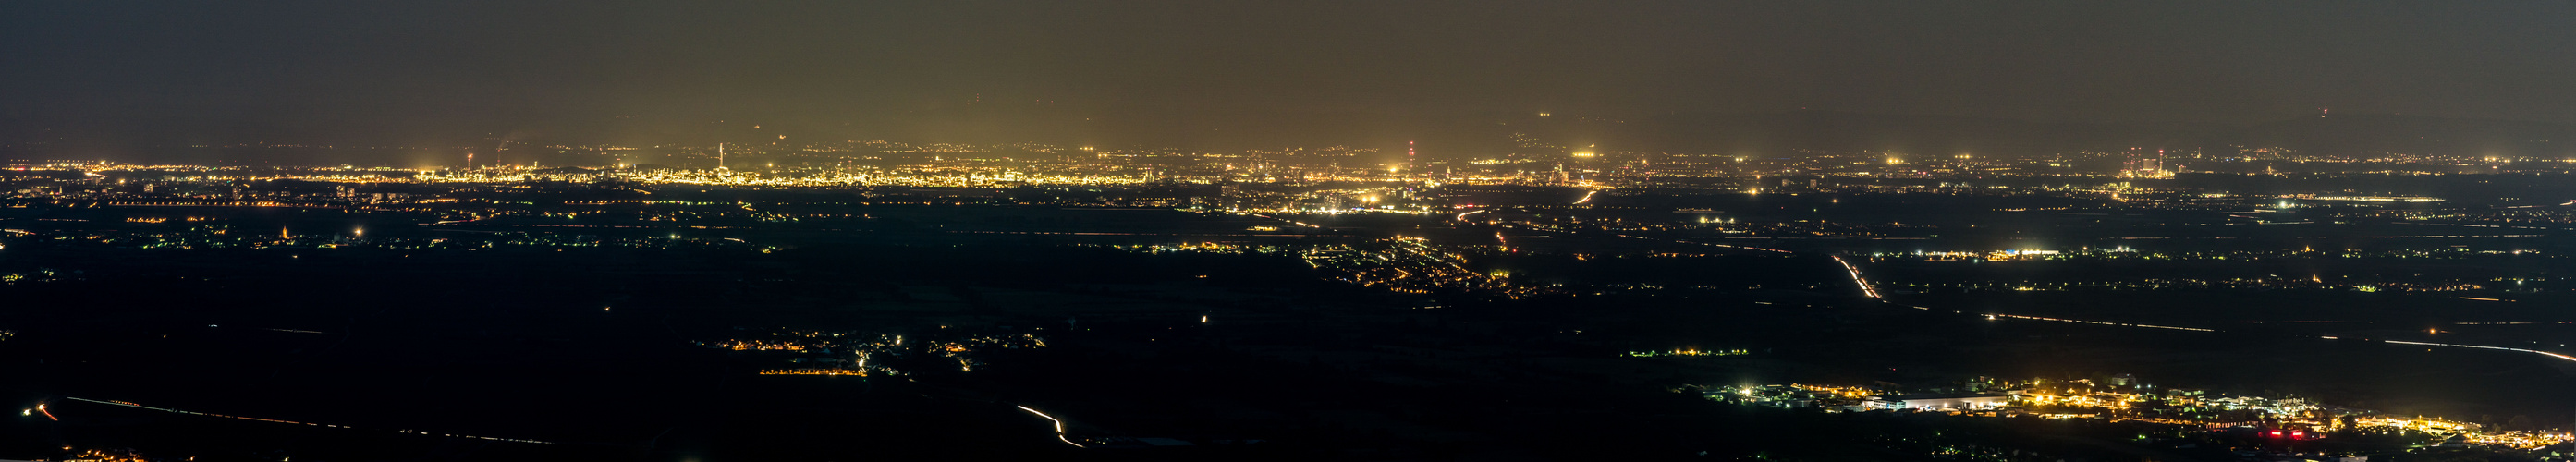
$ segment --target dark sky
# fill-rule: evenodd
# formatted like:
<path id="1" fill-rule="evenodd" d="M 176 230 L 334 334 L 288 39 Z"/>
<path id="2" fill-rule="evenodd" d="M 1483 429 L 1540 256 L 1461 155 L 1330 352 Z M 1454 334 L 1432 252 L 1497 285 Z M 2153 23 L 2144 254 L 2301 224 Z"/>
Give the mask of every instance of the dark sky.
<path id="1" fill-rule="evenodd" d="M 2149 2 L 1827 2 L 1183 1 L 1161 2 L 994 1 L 266 1 L 260 2 L 19 0 L 0 4 L 0 118 L 21 126 L 155 120 L 166 123 L 317 124 L 363 131 L 611 121 L 617 116 L 756 119 L 805 123 L 897 123 L 909 115 L 976 113 L 993 122 L 1132 115 L 1258 119 L 1273 114 L 1414 115 L 1546 111 L 1623 116 L 1684 112 L 1835 111 L 2048 120 L 2242 123 L 2296 117 L 2329 105 L 2338 113 L 2393 113 L 2508 120 L 2576 122 L 2576 2 L 2159 1 Z"/>

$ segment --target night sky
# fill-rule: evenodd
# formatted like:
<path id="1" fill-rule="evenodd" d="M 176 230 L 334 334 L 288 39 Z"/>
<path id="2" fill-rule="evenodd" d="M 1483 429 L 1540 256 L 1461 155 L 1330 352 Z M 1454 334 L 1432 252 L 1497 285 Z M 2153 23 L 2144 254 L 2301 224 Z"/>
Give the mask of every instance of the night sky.
<path id="1" fill-rule="evenodd" d="M 0 121 L 19 126 L 144 130 L 210 126 L 303 126 L 381 132 L 620 126 L 620 121 L 742 119 L 801 126 L 889 126 L 935 122 L 990 132 L 1084 119 L 1252 124 L 1535 111 L 1629 117 L 1679 112 L 1750 113 L 1808 110 L 2052 121 L 2246 123 L 2301 117 L 2330 106 L 2337 114 L 2391 114 L 2576 123 L 2574 4 L 2563 2 L 1267 2 L 942 2 L 390 1 L 352 2 L 13 1 L 0 7 Z"/>

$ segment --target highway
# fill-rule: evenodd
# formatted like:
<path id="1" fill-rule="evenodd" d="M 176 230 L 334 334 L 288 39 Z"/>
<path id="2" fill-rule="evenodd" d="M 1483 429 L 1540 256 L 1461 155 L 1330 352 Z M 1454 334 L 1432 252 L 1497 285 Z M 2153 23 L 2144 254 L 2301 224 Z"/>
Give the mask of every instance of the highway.
<path id="1" fill-rule="evenodd" d="M 2192 327 L 2071 319 L 1997 313 L 1984 314 L 1990 320 L 2008 319 L 2087 324 L 2120 327 L 2206 332 L 2218 332 L 2214 329 Z M 2538 354 L 2560 360 L 2576 362 L 2576 356 L 2530 349 L 2483 345 L 2405 341 L 2399 340 L 2381 340 L 2385 343 L 2508 351 Z M 1854 282 L 1860 285 L 1865 295 L 1882 302 L 1924 310 L 1933 310 L 1927 307 L 1897 304 L 1887 300 L 1873 288 L 1855 267 L 1837 255 L 1834 260 L 1844 267 Z M 2337 340 L 2335 336 L 2317 336 L 2322 339 Z M 1970 314 L 1963 311 L 1951 310 L 1954 314 Z M 2486 323 L 2463 323 L 2468 324 L 2490 324 Z"/>
<path id="2" fill-rule="evenodd" d="M 356 429 L 359 427 L 240 416 L 200 412 L 147 406 L 125 401 L 101 400 L 72 397 L 64 397 L 69 400 L 182 414 L 274 423 L 348 429 Z M 403 429 L 394 432 L 421 435 L 538 444 L 555 444 L 554 442 L 537 440 L 480 436 L 459 434 L 437 433 Z"/>
<path id="3" fill-rule="evenodd" d="M 1054 426 L 1054 430 L 1060 440 L 1069 445 L 1079 448 L 1084 448 L 1085 446 L 1071 441 L 1066 436 L 1066 431 L 1062 421 L 1047 414 L 1028 407 L 1024 405 L 1021 405 L 1016 408 L 1046 419 L 1052 422 Z"/>

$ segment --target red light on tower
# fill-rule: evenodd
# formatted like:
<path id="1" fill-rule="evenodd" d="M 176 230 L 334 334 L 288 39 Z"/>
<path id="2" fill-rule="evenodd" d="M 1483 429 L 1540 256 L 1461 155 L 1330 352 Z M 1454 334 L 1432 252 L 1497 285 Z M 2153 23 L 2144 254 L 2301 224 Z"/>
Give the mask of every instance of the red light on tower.
<path id="1" fill-rule="evenodd" d="M 1401 168 L 1412 173 L 1422 173 L 1415 147 L 1417 141 L 1408 140 L 1406 157 Z"/>

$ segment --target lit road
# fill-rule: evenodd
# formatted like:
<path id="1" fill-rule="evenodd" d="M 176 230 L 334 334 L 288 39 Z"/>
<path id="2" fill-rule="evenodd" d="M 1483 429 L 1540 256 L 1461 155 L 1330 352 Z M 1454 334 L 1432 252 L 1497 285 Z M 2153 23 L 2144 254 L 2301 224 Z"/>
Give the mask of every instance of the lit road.
<path id="1" fill-rule="evenodd" d="M 1988 319 L 2006 319 L 2029 320 L 2087 324 L 2110 326 L 2203 332 L 2218 332 L 2213 329 L 2133 323 L 2081 320 L 1995 313 L 1987 315 Z M 2402 340 L 2379 340 L 2385 343 L 2410 345 L 2495 350 L 2529 353 L 2547 356 L 2555 359 L 2576 362 L 2576 357 L 2559 353 L 2529 349 L 2483 345 L 2406 341 Z M 2335 336 L 2317 336 L 2317 338 L 2329 340 L 2340 340 Z M 1917 306 L 1913 308 L 1930 309 Z"/>
<path id="2" fill-rule="evenodd" d="M 2046 321 L 2128 327 L 2207 332 L 2216 332 L 2212 329 L 2145 324 L 2110 322 L 2067 319 L 2005 314 L 1992 314 L 1989 319 L 2003 318 Z M 1921 307 L 1915 307 L 1919 309 L 1929 309 Z"/>
<path id="3" fill-rule="evenodd" d="M 333 428 L 354 429 L 358 427 L 239 416 L 181 410 L 146 406 L 130 402 L 88 399 L 73 397 L 64 397 L 71 400 L 173 413 L 242 420 Z M 399 433 L 510 442 L 541 444 L 554 444 L 553 442 L 536 440 L 492 437 L 457 434 L 433 433 L 404 429 L 406 430 L 394 430 Z"/>
<path id="4" fill-rule="evenodd" d="M 2395 340 L 2381 340 L 2386 343 L 2425 346 L 2435 346 L 2463 348 L 2497 350 L 2532 353 L 2567 361 L 2576 362 L 2576 358 L 2565 354 L 2536 350 L 2518 348 L 2478 345 L 2407 341 Z M 2320 336 L 2320 338 L 2332 340 L 2339 338 L 2331 336 Z"/>
<path id="5" fill-rule="evenodd" d="M 1079 448 L 1082 448 L 1086 446 L 1070 441 L 1066 436 L 1065 426 L 1062 421 L 1044 413 L 1023 405 L 1016 407 L 1019 409 L 1048 420 L 1052 422 L 1054 426 L 1054 430 L 1060 440 L 1069 445 Z"/>
<path id="6" fill-rule="evenodd" d="M 2005 314 L 1988 314 L 1989 319 L 2015 319 L 2088 324 L 2121 327 L 2144 328 L 2204 332 L 2217 332 L 2213 329 L 2145 324 L 2082 320 Z M 2379 340 L 2385 343 L 2396 344 L 2508 351 L 2537 354 L 2560 360 L 2576 362 L 2576 357 L 2559 353 L 2529 349 L 2483 345 L 2392 340 Z M 2341 340 L 2338 336 L 2317 336 L 2317 338 L 2328 340 Z M 1920 309 L 1929 309 L 1924 307 L 1914 307 Z"/>
<path id="7" fill-rule="evenodd" d="M 1777 249 L 1757 247 L 1740 246 L 1721 244 L 1701 242 L 1677 239 L 1672 239 L 1670 242 L 1736 249 L 1751 250 L 1780 253 L 1795 253 L 1790 251 Z M 1614 234 L 1623 237 L 1650 240 L 1656 240 L 1653 238 L 1623 234 Z"/>
<path id="8" fill-rule="evenodd" d="M 1831 257 L 1848 272 L 1851 278 L 1864 292 L 1869 297 L 1874 299 L 1885 300 L 1874 288 L 1860 273 L 1857 268 L 1849 263 L 1840 256 Z"/>
<path id="9" fill-rule="evenodd" d="M 2120 327 L 2202 332 L 2216 332 L 2216 329 L 2190 327 L 2058 318 L 1996 313 L 1983 315 L 1990 320 L 2010 319 L 2098 325 Z M 2482 345 L 2407 341 L 2399 340 L 2380 340 L 2386 343 L 2412 345 L 2494 350 L 2529 353 L 2547 356 L 2555 359 L 2576 362 L 2576 356 L 2530 349 Z M 1837 255 L 1834 260 L 1845 268 L 1854 282 L 1860 285 L 1868 297 L 1892 304 L 1924 310 L 1933 310 L 1927 307 L 1897 304 L 1888 301 L 1873 288 L 1855 267 Z M 2322 339 L 2337 340 L 2336 336 L 2317 336 Z M 2460 323 L 2465 324 L 2519 324 L 2515 323 Z M 1963 311 L 1951 310 L 1952 313 L 1969 314 Z"/>

